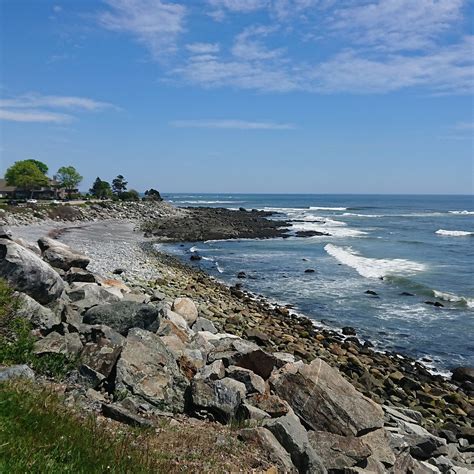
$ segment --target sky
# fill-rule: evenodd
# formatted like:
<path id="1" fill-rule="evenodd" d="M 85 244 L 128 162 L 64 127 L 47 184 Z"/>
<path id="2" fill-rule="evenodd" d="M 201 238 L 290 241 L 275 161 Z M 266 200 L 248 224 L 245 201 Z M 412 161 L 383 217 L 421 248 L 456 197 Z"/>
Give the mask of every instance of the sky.
<path id="1" fill-rule="evenodd" d="M 0 0 L 0 175 L 16 160 L 34 158 L 49 164 L 51 175 L 62 165 L 74 165 L 84 177 L 81 187 L 86 191 L 97 176 L 110 181 L 118 174 L 125 175 L 130 187 L 141 191 L 153 187 L 163 192 L 362 193 L 472 194 L 474 190 L 473 158 L 474 2 L 467 0 L 133 0 Z"/>

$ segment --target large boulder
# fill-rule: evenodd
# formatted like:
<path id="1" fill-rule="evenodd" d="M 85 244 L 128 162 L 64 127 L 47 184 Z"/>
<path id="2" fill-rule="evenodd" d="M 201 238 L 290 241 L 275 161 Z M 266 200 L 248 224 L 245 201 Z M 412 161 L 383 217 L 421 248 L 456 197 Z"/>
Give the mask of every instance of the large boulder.
<path id="1" fill-rule="evenodd" d="M 189 298 L 182 297 L 175 299 L 172 306 L 172 310 L 182 316 L 190 326 L 197 320 L 198 316 L 198 311 L 194 302 Z"/>
<path id="2" fill-rule="evenodd" d="M 263 421 L 263 425 L 271 432 L 290 455 L 293 463 L 297 468 L 300 473 L 311 473 L 318 474 L 327 472 L 321 460 L 312 447 L 309 441 L 308 434 L 298 418 L 294 413 L 291 412 L 283 417 Z"/>
<path id="3" fill-rule="evenodd" d="M 109 303 L 120 301 L 122 299 L 122 295 L 109 291 L 110 290 L 94 283 L 75 282 L 70 285 L 70 289 L 66 292 L 69 298 L 80 311 L 83 311 L 94 306 Z"/>
<path id="4" fill-rule="evenodd" d="M 379 405 L 364 396 L 354 388 L 352 384 L 345 380 L 339 372 L 320 359 L 315 359 L 309 365 L 301 362 L 286 365 L 271 376 L 270 383 L 276 394 L 287 401 L 296 413 L 308 427 L 316 431 L 326 431 L 344 436 L 357 435 L 362 432 L 383 426 L 383 410 Z"/>
<path id="5" fill-rule="evenodd" d="M 155 332 L 159 327 L 160 322 L 158 309 L 153 304 L 143 304 L 130 301 L 121 301 L 116 303 L 97 305 L 87 310 L 84 314 L 83 322 L 91 325 L 104 324 L 114 329 L 123 335 L 127 335 L 131 328 L 139 328 L 149 330 Z"/>
<path id="6" fill-rule="evenodd" d="M 359 438 L 352 436 L 342 436 L 331 433 L 319 431 L 310 431 L 308 434 L 310 444 L 321 459 L 326 469 L 333 471 L 337 470 L 339 472 L 354 466 L 360 466 L 372 453 L 371 449 Z"/>
<path id="7" fill-rule="evenodd" d="M 20 378 L 30 380 L 35 380 L 35 374 L 32 369 L 28 366 L 23 364 L 24 365 L 15 365 L 7 367 L 0 367 L 0 382 L 3 382 Z"/>
<path id="8" fill-rule="evenodd" d="M 125 390 L 159 408 L 176 412 L 183 412 L 185 405 L 185 391 L 188 385 L 187 380 L 182 376 L 174 358 L 161 340 L 159 336 L 143 329 L 133 328 L 128 333 L 120 358 L 117 363 L 116 378 L 116 389 Z"/>
<path id="9" fill-rule="evenodd" d="M 192 402 L 194 406 L 195 411 L 201 414 L 209 415 L 219 421 L 226 423 L 235 417 L 241 401 L 245 396 L 246 390 L 244 384 L 235 380 L 228 378 L 219 379 L 209 378 L 205 379 L 200 377 L 192 380 L 191 385 Z"/>
<path id="10" fill-rule="evenodd" d="M 85 269 L 90 262 L 89 258 L 72 250 L 70 247 L 58 241 L 47 237 L 44 237 L 38 240 L 38 244 L 41 250 L 43 259 L 54 267 L 59 268 L 66 271 L 73 267 L 76 267 Z"/>
<path id="11" fill-rule="evenodd" d="M 64 283 L 60 276 L 45 262 L 32 252 L 26 249 L 13 241 L 5 239 L 0 239 L 0 276 L 6 279 L 10 285 L 18 291 L 25 293 L 41 304 L 49 304 L 58 298 L 64 290 Z"/>
<path id="12" fill-rule="evenodd" d="M 83 346 L 80 337 L 78 333 L 69 333 L 62 335 L 56 332 L 52 332 L 46 336 L 46 337 L 35 342 L 33 351 L 36 355 L 55 354 L 59 354 L 73 356 L 77 356 L 81 351 Z"/>
<path id="13" fill-rule="evenodd" d="M 17 315 L 30 321 L 35 329 L 39 329 L 41 332 L 45 333 L 49 332 L 61 324 L 61 307 L 51 309 L 43 306 L 26 294 L 22 293 L 19 293 L 21 302 L 20 308 L 17 313 Z"/>

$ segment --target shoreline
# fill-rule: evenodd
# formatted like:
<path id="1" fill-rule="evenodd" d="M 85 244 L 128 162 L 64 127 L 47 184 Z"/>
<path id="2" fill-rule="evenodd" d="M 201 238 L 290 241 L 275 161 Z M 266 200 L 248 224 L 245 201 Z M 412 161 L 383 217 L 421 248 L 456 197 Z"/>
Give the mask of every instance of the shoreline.
<path id="1" fill-rule="evenodd" d="M 374 350 L 369 343 L 362 344 L 352 335 L 345 336 L 333 328 L 319 327 L 311 319 L 273 301 L 268 298 L 232 287 L 210 275 L 203 270 L 195 268 L 183 262 L 178 258 L 153 248 L 154 241 L 140 236 L 140 232 L 134 231 L 129 229 L 131 240 L 150 265 L 151 273 L 137 274 L 132 268 L 121 275 L 114 274 L 109 262 L 102 263 L 106 276 L 114 276 L 133 288 L 150 288 L 161 292 L 168 301 L 180 296 L 187 296 L 195 301 L 201 315 L 211 320 L 220 330 L 256 342 L 265 350 L 288 352 L 307 362 L 318 357 L 335 367 L 362 393 L 377 402 L 397 407 L 414 409 L 422 413 L 425 426 L 434 428 L 450 423 L 459 426 L 470 426 L 469 397 L 443 375 L 434 374 L 421 363 L 409 357 L 390 351 L 385 352 Z M 79 245 L 77 237 L 78 230 L 68 227 L 60 237 L 61 241 L 90 255 L 93 262 L 96 257 Z M 83 223 L 80 229 L 87 232 L 87 227 L 104 225 L 103 222 Z M 439 392 L 450 398 L 448 403 L 438 396 Z M 102 253 L 103 248 L 96 248 L 97 255 Z M 105 225 L 114 225 L 109 221 Z"/>

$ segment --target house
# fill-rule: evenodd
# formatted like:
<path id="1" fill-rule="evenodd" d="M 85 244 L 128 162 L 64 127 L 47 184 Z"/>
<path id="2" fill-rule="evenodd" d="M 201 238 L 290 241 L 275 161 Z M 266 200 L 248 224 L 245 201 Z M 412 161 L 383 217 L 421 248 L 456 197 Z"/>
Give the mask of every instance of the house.
<path id="1" fill-rule="evenodd" d="M 49 186 L 42 187 L 32 191 L 32 192 L 23 190 L 16 187 L 8 185 L 5 179 L 0 179 L 0 198 L 23 199 L 27 199 L 31 197 L 38 199 L 64 199 L 67 197 L 67 193 L 65 189 L 60 187 L 58 181 L 49 178 Z M 78 190 L 72 190 L 72 194 L 78 193 Z"/>

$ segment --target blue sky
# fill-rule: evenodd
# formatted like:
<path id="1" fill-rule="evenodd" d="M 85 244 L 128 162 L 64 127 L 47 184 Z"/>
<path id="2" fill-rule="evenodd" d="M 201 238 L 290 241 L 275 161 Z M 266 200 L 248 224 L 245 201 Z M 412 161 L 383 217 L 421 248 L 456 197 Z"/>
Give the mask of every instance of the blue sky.
<path id="1" fill-rule="evenodd" d="M 196 0 L 189 1 L 141 0 L 1 0 L 0 144 L 1 172 L 18 159 L 35 158 L 47 163 L 53 173 L 62 165 L 74 164 L 84 177 L 83 189 L 87 189 L 96 176 L 110 180 L 119 173 L 125 175 L 131 187 L 141 190 L 152 187 L 168 192 L 407 193 L 473 193 L 473 183 L 473 2 L 458 0 Z"/>

